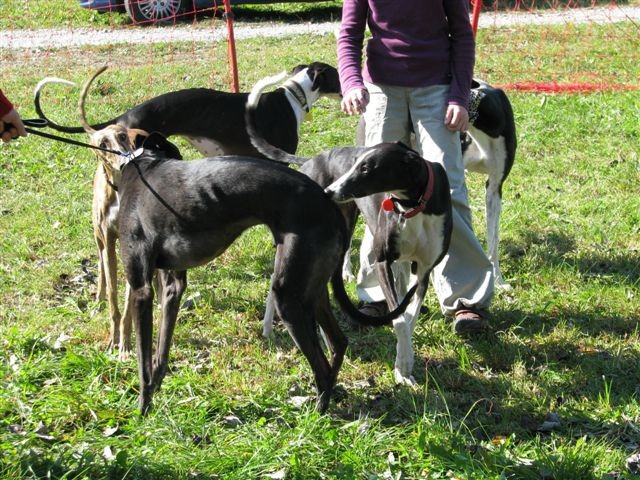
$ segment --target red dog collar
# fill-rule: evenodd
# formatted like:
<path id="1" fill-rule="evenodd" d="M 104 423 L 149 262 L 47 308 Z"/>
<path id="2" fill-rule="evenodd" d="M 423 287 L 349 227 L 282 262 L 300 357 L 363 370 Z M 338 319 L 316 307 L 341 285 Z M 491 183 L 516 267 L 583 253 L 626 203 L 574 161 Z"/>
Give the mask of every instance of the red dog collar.
<path id="1" fill-rule="evenodd" d="M 428 172 L 428 181 L 424 192 L 418 201 L 418 205 L 411 209 L 403 212 L 399 212 L 401 216 L 407 219 L 412 217 L 424 211 L 428 202 L 433 194 L 434 186 L 434 178 L 433 169 L 430 162 L 426 161 Z M 386 211 L 396 211 L 395 202 L 399 200 L 391 196 L 384 199 L 381 205 L 381 208 Z"/>

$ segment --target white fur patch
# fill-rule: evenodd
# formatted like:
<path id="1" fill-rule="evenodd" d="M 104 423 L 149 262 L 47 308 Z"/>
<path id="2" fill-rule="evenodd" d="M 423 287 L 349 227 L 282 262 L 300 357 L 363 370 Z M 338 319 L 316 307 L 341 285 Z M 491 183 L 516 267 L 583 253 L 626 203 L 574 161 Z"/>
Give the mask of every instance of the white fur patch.
<path id="1" fill-rule="evenodd" d="M 219 143 L 207 138 L 197 137 L 185 137 L 188 142 L 195 148 L 197 149 L 200 154 L 206 157 L 210 157 L 219 156 L 225 154 Z"/>
<path id="2" fill-rule="evenodd" d="M 401 255 L 397 261 L 418 262 L 418 270 L 415 276 L 420 281 L 433 266 L 442 252 L 445 228 L 446 215 L 437 215 L 419 214 L 418 216 L 398 222 L 398 248 Z M 394 376 L 397 383 L 414 384 L 415 381 L 411 374 L 414 363 L 414 352 L 412 342 L 412 336 L 423 300 L 415 295 L 405 312 L 393 321 L 394 330 L 397 338 L 395 367 Z M 399 300 L 403 298 L 406 292 L 398 290 Z"/>

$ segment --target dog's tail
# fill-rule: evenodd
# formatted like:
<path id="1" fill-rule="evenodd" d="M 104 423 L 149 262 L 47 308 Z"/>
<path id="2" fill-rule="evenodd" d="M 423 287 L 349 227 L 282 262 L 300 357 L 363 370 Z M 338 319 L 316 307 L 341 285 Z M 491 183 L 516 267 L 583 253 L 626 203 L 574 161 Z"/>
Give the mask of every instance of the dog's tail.
<path id="1" fill-rule="evenodd" d="M 64 84 L 73 87 L 77 86 L 74 82 L 56 77 L 46 77 L 37 84 L 34 90 L 34 104 L 35 110 L 39 118 L 43 119 L 47 122 L 47 126 L 55 130 L 65 133 L 84 133 L 85 131 L 84 126 L 67 126 L 58 124 L 46 116 L 42 108 L 40 98 L 43 90 L 46 85 L 54 83 Z M 101 129 L 110 124 L 115 123 L 116 118 L 99 124 L 92 125 L 92 129 Z"/>
<path id="2" fill-rule="evenodd" d="M 418 283 L 411 287 L 398 307 L 392 311 L 382 316 L 369 316 L 359 311 L 353 304 L 349 298 L 345 289 L 341 270 L 339 267 L 332 276 L 331 281 L 336 300 L 344 312 L 357 322 L 366 326 L 381 326 L 391 324 L 392 320 L 404 313 L 419 285 Z"/>
<path id="3" fill-rule="evenodd" d="M 84 129 L 80 126 L 76 127 L 64 126 L 56 123 L 46 116 L 42 109 L 40 102 L 40 98 L 42 90 L 47 84 L 54 83 L 64 84 L 70 86 L 75 87 L 76 83 L 56 77 L 47 77 L 38 82 L 34 91 L 34 104 L 36 112 L 40 118 L 46 120 L 48 126 L 58 131 L 66 133 L 83 133 Z"/>
<path id="4" fill-rule="evenodd" d="M 89 125 L 89 124 L 86 118 L 85 107 L 85 103 L 88 92 L 91 85 L 96 78 L 107 69 L 106 65 L 98 69 L 94 74 L 83 86 L 80 96 L 78 105 L 80 112 L 80 119 L 82 127 L 85 132 L 89 134 L 93 133 L 98 129 L 105 128 L 101 125 L 97 127 Z"/>
<path id="5" fill-rule="evenodd" d="M 261 154 L 270 159 L 284 163 L 295 164 L 302 164 L 308 160 L 307 158 L 299 157 L 288 153 L 283 150 L 272 145 L 267 141 L 263 137 L 258 131 L 256 125 L 256 113 L 259 103 L 262 91 L 271 86 L 278 84 L 288 75 L 285 71 L 277 75 L 264 78 L 256 83 L 248 97 L 245 113 L 245 121 L 248 135 L 252 144 Z"/>

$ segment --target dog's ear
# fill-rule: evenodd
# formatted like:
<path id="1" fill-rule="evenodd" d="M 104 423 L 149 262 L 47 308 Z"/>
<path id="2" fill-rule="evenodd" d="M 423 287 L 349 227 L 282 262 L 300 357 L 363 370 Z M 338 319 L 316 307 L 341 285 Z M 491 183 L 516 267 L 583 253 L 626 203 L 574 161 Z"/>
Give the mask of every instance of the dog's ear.
<path id="1" fill-rule="evenodd" d="M 308 66 L 308 74 L 312 82 L 312 90 L 319 90 L 321 93 L 329 95 L 341 95 L 341 86 L 337 69 L 330 65 L 320 62 L 314 62 Z"/>
<path id="2" fill-rule="evenodd" d="M 316 66 L 315 68 L 308 70 L 308 74 L 312 80 L 312 90 L 317 90 L 327 83 L 325 79 L 326 75 L 326 72 L 324 68 Z"/>
<path id="3" fill-rule="evenodd" d="M 140 148 L 145 140 L 149 135 L 149 133 L 143 130 L 139 129 L 128 129 L 127 133 L 129 138 L 130 144 L 134 146 L 134 149 Z"/>
<path id="4" fill-rule="evenodd" d="M 399 141 L 395 141 L 394 143 L 399 146 L 403 149 L 407 151 L 408 154 L 414 154 L 417 156 L 422 158 L 420 154 L 414 149 L 404 143 L 405 142 Z"/>
<path id="5" fill-rule="evenodd" d="M 301 64 L 294 67 L 291 72 L 291 75 L 294 75 L 305 69 L 309 67 L 310 66 L 305 64 Z"/>
<path id="6" fill-rule="evenodd" d="M 165 136 L 158 132 L 153 132 L 143 141 L 142 148 L 160 152 L 166 157 L 169 158 L 183 160 L 180 152 L 176 146 L 167 140 Z"/>

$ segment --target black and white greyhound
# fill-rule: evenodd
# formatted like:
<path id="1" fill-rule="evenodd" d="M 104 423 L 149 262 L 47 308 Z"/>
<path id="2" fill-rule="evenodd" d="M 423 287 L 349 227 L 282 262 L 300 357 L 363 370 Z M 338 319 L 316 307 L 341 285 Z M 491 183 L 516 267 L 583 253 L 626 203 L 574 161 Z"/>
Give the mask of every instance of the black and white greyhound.
<path id="1" fill-rule="evenodd" d="M 441 260 L 449 247 L 452 225 L 450 188 L 446 173 L 440 164 L 423 159 L 418 153 L 399 143 L 393 144 L 404 154 L 400 156 L 379 155 L 378 149 L 390 144 L 368 147 L 342 147 L 334 148 L 308 159 L 293 156 L 274 146 L 260 136 L 255 127 L 254 119 L 262 90 L 280 81 L 281 76 L 267 77 L 257 83 L 249 96 L 247 107 L 247 128 L 252 143 L 266 157 L 285 163 L 302 163 L 300 170 L 323 187 L 330 197 L 341 204 L 351 232 L 356 218 L 356 206 L 363 215 L 367 225 L 374 234 L 374 250 L 376 255 L 378 276 L 390 310 L 396 310 L 398 294 L 405 294 L 404 290 L 397 293 L 391 266 L 396 261 L 412 262 L 412 274 L 417 278 L 418 288 L 406 311 L 392 322 L 397 338 L 397 349 L 394 373 L 396 382 L 414 384 L 412 373 L 414 359 L 412 335 L 428 285 L 430 272 Z M 263 334 L 269 334 L 273 318 L 266 309 Z M 390 323 L 386 318 L 367 324 L 382 325 Z"/>
<path id="2" fill-rule="evenodd" d="M 248 93 L 232 93 L 205 88 L 191 88 L 167 93 L 150 99 L 114 118 L 91 126 L 96 130 L 102 129 L 108 125 L 116 124 L 149 132 L 158 132 L 167 137 L 178 135 L 184 137 L 204 156 L 211 156 L 227 154 L 260 156 L 249 141 L 245 127 L 244 114 Z M 291 76 L 276 90 L 262 97 L 256 120 L 259 131 L 273 144 L 290 153 L 295 153 L 298 145 L 298 132 L 305 115 L 321 96 L 340 97 L 339 75 L 334 67 L 320 62 L 314 62 L 307 65 L 300 65 L 294 68 Z M 86 130 L 81 126 L 63 126 L 49 119 L 41 109 L 40 98 L 43 87 L 50 83 L 76 84 L 63 79 L 48 77 L 39 82 L 34 93 L 34 102 L 36 111 L 40 117 L 46 120 L 51 128 L 66 133 L 82 133 Z M 106 65 L 94 77 L 106 70 Z"/>
<path id="3" fill-rule="evenodd" d="M 461 134 L 461 144 L 463 155 L 463 160 L 466 170 L 487 175 L 485 187 L 485 202 L 488 258 L 492 262 L 496 287 L 507 290 L 512 288 L 503 278 L 500 268 L 498 247 L 499 241 L 499 222 L 502 205 L 502 187 L 514 163 L 517 146 L 515 119 L 511 104 L 504 90 L 492 86 L 482 80 L 474 79 L 472 83 L 469 111 L 470 121 L 468 132 Z M 357 128 L 356 141 L 358 145 L 364 145 L 365 122 L 362 116 Z"/>
<path id="4" fill-rule="evenodd" d="M 182 295 L 186 287 L 186 270 L 208 262 L 222 254 L 242 232 L 254 225 L 265 224 L 271 231 L 277 248 L 272 289 L 277 312 L 313 370 L 318 394 L 317 409 L 326 411 L 348 342 L 334 318 L 329 302 L 327 283 L 331 281 L 336 299 L 344 311 L 356 320 L 364 322 L 372 319 L 357 310 L 347 296 L 341 274 L 341 265 L 349 240 L 344 219 L 338 207 L 314 181 L 285 165 L 245 156 L 228 156 L 182 161 L 176 147 L 160 134 L 150 134 L 135 152 L 122 157 L 117 188 L 120 201 L 118 225 L 122 259 L 130 291 L 129 306 L 136 332 L 138 365 L 140 382 L 139 407 L 143 415 L 148 411 L 154 391 L 159 388 L 168 368 L 169 351 Z M 112 125 L 105 129 L 91 132 L 91 140 L 115 152 L 127 152 L 132 131 L 118 125 Z M 152 345 L 153 329 L 153 274 L 157 271 L 160 284 L 162 317 L 158 327 L 157 351 L 154 358 Z M 379 321 L 390 321 L 406 308 L 415 290 L 415 285 L 397 309 Z M 322 328 L 331 353 L 331 361 L 327 360 L 317 336 L 317 326 Z M 397 158 L 399 153 L 395 145 L 375 150 L 376 156 Z M 97 156 L 102 163 L 118 153 Z"/>

